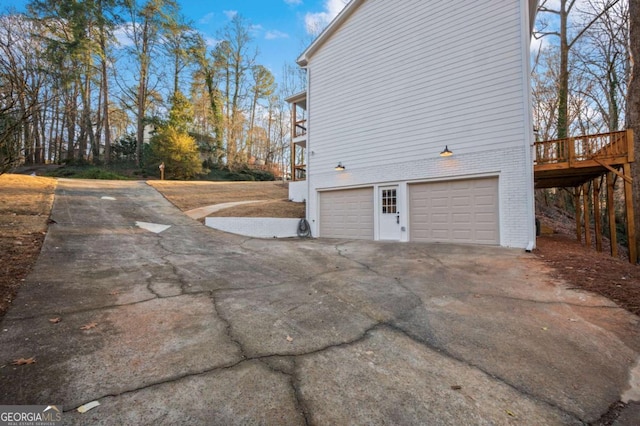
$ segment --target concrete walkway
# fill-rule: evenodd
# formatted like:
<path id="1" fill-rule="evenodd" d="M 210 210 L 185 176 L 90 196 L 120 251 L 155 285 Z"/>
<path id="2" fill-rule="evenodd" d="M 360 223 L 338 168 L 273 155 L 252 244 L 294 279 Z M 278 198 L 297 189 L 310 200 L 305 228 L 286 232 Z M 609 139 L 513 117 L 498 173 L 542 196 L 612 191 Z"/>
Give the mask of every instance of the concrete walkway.
<path id="1" fill-rule="evenodd" d="M 62 404 L 65 424 L 220 424 L 316 424 L 569 425 L 595 421 L 618 399 L 639 395 L 629 382 L 633 372 L 637 375 L 640 344 L 638 318 L 600 297 L 564 288 L 535 257 L 516 250 L 487 247 L 364 242 L 341 240 L 261 240 L 238 237 L 209 229 L 186 216 L 145 183 L 59 180 L 49 233 L 39 260 L 0 327 L 0 404 Z M 83 415 L 74 409 L 93 400 L 101 404 Z M 35 364 L 13 366 L 12 359 L 35 357 Z"/>

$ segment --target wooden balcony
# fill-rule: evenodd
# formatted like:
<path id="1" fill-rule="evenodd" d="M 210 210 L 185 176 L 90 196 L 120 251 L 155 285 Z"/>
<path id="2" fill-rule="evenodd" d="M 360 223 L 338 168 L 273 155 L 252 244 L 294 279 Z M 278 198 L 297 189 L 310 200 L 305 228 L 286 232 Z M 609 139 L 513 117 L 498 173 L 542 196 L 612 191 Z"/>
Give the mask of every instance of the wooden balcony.
<path id="1" fill-rule="evenodd" d="M 576 187 L 610 171 L 614 171 L 618 168 L 634 161 L 633 139 L 632 130 L 613 132 L 554 140 L 535 142 L 534 146 L 535 156 L 534 168 L 535 188 L 567 187 Z"/>
<path id="2" fill-rule="evenodd" d="M 294 137 L 297 138 L 303 136 L 305 136 L 307 132 L 306 123 L 306 119 L 303 119 L 295 121 L 294 130 Z"/>
<path id="3" fill-rule="evenodd" d="M 302 180 L 306 180 L 306 164 L 295 164 L 293 168 L 294 172 L 292 176 L 292 180 L 297 181 Z"/>
<path id="4" fill-rule="evenodd" d="M 591 209 L 593 209 L 594 224 L 596 239 L 596 247 L 599 252 L 602 248 L 600 209 L 601 204 L 600 193 L 606 188 L 606 205 L 611 243 L 612 255 L 617 256 L 615 201 L 614 197 L 616 176 L 622 179 L 624 190 L 625 215 L 630 262 L 635 265 L 639 259 L 636 247 L 631 169 L 630 165 L 634 160 L 633 130 L 622 131 L 537 142 L 534 145 L 535 156 L 534 169 L 535 188 L 572 188 L 576 218 L 576 240 L 581 241 L 583 228 L 586 247 L 591 246 Z M 593 202 L 589 203 L 589 196 L 593 196 Z"/>
<path id="5" fill-rule="evenodd" d="M 307 142 L 307 121 L 306 117 L 307 103 L 307 96 L 306 92 L 300 92 L 285 99 L 291 106 L 291 141 L 290 146 L 291 168 L 291 178 L 293 181 L 306 180 L 306 166 L 305 162 Z"/>

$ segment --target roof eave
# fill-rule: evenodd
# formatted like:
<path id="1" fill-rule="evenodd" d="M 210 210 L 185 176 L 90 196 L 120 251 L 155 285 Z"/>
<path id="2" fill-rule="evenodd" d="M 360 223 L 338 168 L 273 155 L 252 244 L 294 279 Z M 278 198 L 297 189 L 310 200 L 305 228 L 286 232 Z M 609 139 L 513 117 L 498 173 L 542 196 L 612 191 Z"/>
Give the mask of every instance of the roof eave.
<path id="1" fill-rule="evenodd" d="M 331 22 L 314 40 L 301 55 L 297 58 L 296 62 L 299 66 L 303 67 L 307 66 L 310 59 L 313 55 L 335 32 L 342 24 L 365 0 L 351 0 L 344 8 Z"/>
<path id="2" fill-rule="evenodd" d="M 314 40 L 301 55 L 297 58 L 296 63 L 303 68 L 307 66 L 311 57 L 335 32 L 342 24 L 365 0 L 351 0 L 339 14 L 334 19 Z M 530 33 L 533 33 L 533 28 L 539 0 L 529 0 Z"/>
<path id="3" fill-rule="evenodd" d="M 306 89 L 305 91 L 299 92 L 292 95 L 284 99 L 286 103 L 296 103 L 305 100 L 307 96 L 307 94 Z"/>

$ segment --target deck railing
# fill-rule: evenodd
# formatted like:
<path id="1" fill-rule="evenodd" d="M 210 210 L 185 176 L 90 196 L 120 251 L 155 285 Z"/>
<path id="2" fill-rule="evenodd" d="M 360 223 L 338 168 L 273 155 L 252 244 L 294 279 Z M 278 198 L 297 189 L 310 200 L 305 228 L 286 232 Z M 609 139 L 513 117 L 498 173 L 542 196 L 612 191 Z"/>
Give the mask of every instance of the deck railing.
<path id="1" fill-rule="evenodd" d="M 546 141 L 534 142 L 535 152 L 536 164 L 545 164 L 562 163 L 567 162 L 571 164 L 575 162 L 597 159 L 609 159 L 627 156 L 632 158 L 633 142 L 633 138 L 630 130 L 582 136 Z"/>
<path id="2" fill-rule="evenodd" d="M 303 120 L 299 120 L 295 121 L 294 133 L 294 137 L 298 137 L 306 135 L 307 131 L 306 124 L 306 119 L 301 119 Z"/>

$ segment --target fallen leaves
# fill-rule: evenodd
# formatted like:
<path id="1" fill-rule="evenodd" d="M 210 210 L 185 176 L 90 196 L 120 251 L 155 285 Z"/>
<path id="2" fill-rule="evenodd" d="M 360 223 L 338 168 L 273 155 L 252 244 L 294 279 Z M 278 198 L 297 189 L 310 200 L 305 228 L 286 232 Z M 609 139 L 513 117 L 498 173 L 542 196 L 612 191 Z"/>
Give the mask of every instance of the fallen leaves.
<path id="1" fill-rule="evenodd" d="M 15 359 L 12 363 L 12 365 L 20 366 L 21 365 L 28 365 L 36 363 L 35 357 L 32 357 L 28 358 L 23 358 Z"/>
<path id="2" fill-rule="evenodd" d="M 49 321 L 51 323 L 56 324 L 61 322 L 61 318 L 60 317 L 56 317 L 54 318 L 50 318 Z"/>
<path id="3" fill-rule="evenodd" d="M 89 330 L 96 327 L 99 324 L 95 322 L 90 322 L 92 323 L 88 323 L 80 327 L 81 330 Z"/>

